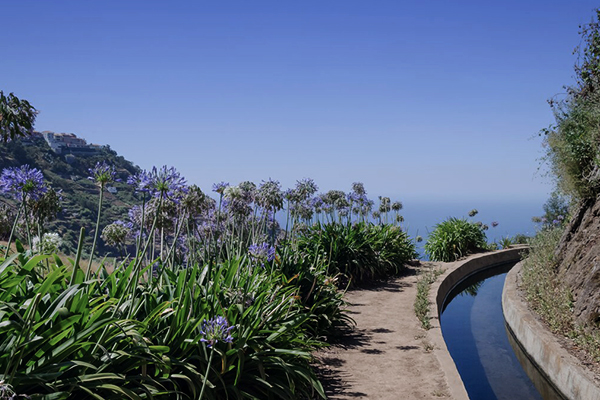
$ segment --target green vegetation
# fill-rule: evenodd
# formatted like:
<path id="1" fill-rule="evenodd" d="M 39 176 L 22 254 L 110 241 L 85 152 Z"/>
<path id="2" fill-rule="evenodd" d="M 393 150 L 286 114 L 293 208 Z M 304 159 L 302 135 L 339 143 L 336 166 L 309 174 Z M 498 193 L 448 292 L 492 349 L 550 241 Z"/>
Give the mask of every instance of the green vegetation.
<path id="1" fill-rule="evenodd" d="M 7 142 L 18 137 L 25 137 L 31 132 L 37 115 L 37 111 L 28 101 L 17 98 L 12 92 L 5 96 L 4 91 L 0 91 L 0 142 Z"/>
<path id="2" fill-rule="evenodd" d="M 72 265 L 66 266 L 53 256 L 28 256 L 22 252 L 11 256 L 0 265 L 0 310 L 1 317 L 0 368 L 4 381 L 17 393 L 56 399 L 87 398 L 93 393 L 96 398 L 196 398 L 203 388 L 205 398 L 289 398 L 323 396 L 323 389 L 310 368 L 311 352 L 325 343 L 316 338 L 321 334 L 320 319 L 334 321 L 339 318 L 340 299 L 334 286 L 315 283 L 312 294 L 302 284 L 308 277 L 288 278 L 281 270 L 305 270 L 285 257 L 280 268 L 272 264 L 266 268 L 253 268 L 248 257 L 233 258 L 213 266 L 165 269 L 157 275 L 150 265 L 136 274 L 135 261 L 118 266 L 111 274 L 103 268 L 86 281 L 82 270 Z M 203 321 L 222 315 L 231 327 L 232 341 L 203 342 Z M 312 276 L 323 275 L 323 270 L 318 265 Z M 132 276 L 148 276 L 132 283 Z"/>
<path id="3" fill-rule="evenodd" d="M 535 218 L 535 222 L 541 223 L 541 228 L 535 237 L 530 240 L 530 253 L 523 263 L 522 285 L 531 306 L 548 324 L 553 332 L 573 339 L 577 346 L 586 351 L 596 363 L 600 358 L 600 331 L 597 325 L 583 327 L 575 324 L 573 313 L 574 299 L 570 289 L 564 282 L 559 272 L 556 250 L 569 217 L 569 209 L 578 207 L 584 210 L 597 200 L 600 191 L 600 39 L 600 8 L 596 13 L 596 21 L 581 27 L 582 44 L 577 50 L 579 57 L 575 67 L 576 85 L 567 88 L 566 98 L 550 101 L 556 120 L 555 125 L 542 131 L 547 161 L 556 180 L 558 191 L 553 194 L 544 206 L 544 216 Z M 573 271 L 583 266 L 574 265 L 569 267 Z"/>
<path id="4" fill-rule="evenodd" d="M 431 269 L 423 272 L 417 283 L 417 294 L 414 305 L 415 314 L 420 321 L 423 328 L 427 330 L 431 329 L 430 318 L 430 311 L 429 294 L 431 285 L 435 282 L 440 275 L 444 273 L 444 269 Z"/>
<path id="5" fill-rule="evenodd" d="M 329 263 L 329 274 L 342 274 L 350 279 L 351 284 L 359 284 L 366 281 L 396 275 L 402 271 L 407 262 L 417 257 L 414 243 L 409 237 L 399 226 L 389 225 L 379 225 L 363 222 L 352 224 L 340 224 L 336 223 L 316 224 L 312 226 L 300 236 L 298 244 L 300 251 L 322 256 Z"/>
<path id="6" fill-rule="evenodd" d="M 27 248 L 18 240 L 2 252 L 0 266 L 0 391 L 16 398 L 65 399 L 149 399 L 289 399 L 326 397 L 311 364 L 313 351 L 326 345 L 327 338 L 354 321 L 345 312 L 341 281 L 371 279 L 401 272 L 404 263 L 416 255 L 414 244 L 399 226 L 383 224 L 389 213 L 402 207 L 382 197 L 378 225 L 364 222 L 374 203 L 367 199 L 362 184 L 355 184 L 353 193 L 334 191 L 312 197 L 318 189 L 311 179 L 300 180 L 295 188 L 283 193 L 277 181 L 269 180 L 258 186 L 248 181 L 235 186 L 222 182 L 213 186 L 220 200 L 211 199 L 195 186 L 189 186 L 174 168 L 163 167 L 137 173 L 126 180 L 140 198 L 128 213 L 129 221 L 117 221 L 100 230 L 108 201 L 107 185 L 116 183 L 121 171 L 103 160 L 90 169 L 90 193 L 97 193 L 97 203 L 89 206 L 92 219 L 96 210 L 97 221 L 91 243 L 92 253 L 98 238 L 122 252 L 121 262 L 92 268 L 94 259 L 80 263 L 83 250 L 91 245 L 80 239 L 74 260 L 63 261 L 55 252 L 60 243 L 59 235 L 46 232 L 49 218 L 39 218 L 38 230 L 29 222 L 47 213 L 45 197 L 52 192 L 40 170 L 28 166 L 4 168 L 0 174 L 0 192 L 17 211 L 9 235 L 31 244 Z M 293 223 L 289 231 L 280 228 L 274 214 L 282 209 L 285 198 Z"/>
<path id="7" fill-rule="evenodd" d="M 598 144 L 600 140 L 600 83 L 600 32 L 598 19 L 590 24 L 583 26 L 581 31 L 582 41 L 582 47 L 578 49 L 579 53 L 579 62 L 575 67 L 577 81 L 574 87 L 569 87 L 565 98 L 551 101 L 556 121 L 555 125 L 542 131 L 547 160 L 562 192 L 576 200 L 583 200 L 595 198 L 600 191 L 600 148 Z M 596 10 L 596 16 L 600 18 L 600 10 Z"/>
<path id="8" fill-rule="evenodd" d="M 527 300 L 536 313 L 540 315 L 553 332 L 561 336 L 573 339 L 575 343 L 592 357 L 596 362 L 600 361 L 600 333 L 597 328 L 579 326 L 575 324 L 572 311 L 573 305 L 573 296 L 569 288 L 565 285 L 557 274 L 557 270 L 555 249 L 559 241 L 563 230 L 561 226 L 541 230 L 530 242 L 530 249 L 527 258 L 523 261 L 522 270 L 522 286 L 525 291 Z"/>
<path id="9" fill-rule="evenodd" d="M 450 262 L 474 252 L 487 249 L 486 236 L 484 230 L 485 226 L 480 223 L 472 222 L 465 219 L 451 218 L 436 225 L 434 229 L 430 234 L 424 248 L 426 253 L 432 261 L 439 261 Z"/>
<path id="10" fill-rule="evenodd" d="M 53 152 L 44 140 L 35 140 L 32 145 L 25 145 L 20 139 L 7 143 L 0 142 L 0 172 L 5 168 L 28 165 L 41 171 L 52 190 L 60 193 L 60 205 L 58 210 L 42 224 L 45 230 L 61 234 L 63 244 L 61 249 L 68 254 L 74 254 L 77 244 L 80 227 L 84 227 L 88 233 L 85 239 L 86 250 L 90 248 L 93 238 L 99 200 L 99 192 L 94 182 L 87 179 L 90 170 L 99 162 L 105 161 L 116 168 L 117 176 L 122 181 L 110 183 L 117 189 L 117 193 L 104 193 L 105 200 L 100 222 L 100 230 L 116 220 L 125 219 L 131 206 L 139 202 L 132 188 L 125 183 L 128 176 L 137 172 L 138 168 L 108 147 L 103 147 L 97 155 L 76 157 L 68 164 L 64 157 Z M 17 202 L 0 196 L 0 240 L 7 240 L 17 212 Z M 106 246 L 103 241 L 98 241 L 96 255 L 115 256 L 119 254 L 110 246 Z M 24 221 L 20 221 L 19 230 L 25 232 Z"/>
<path id="11" fill-rule="evenodd" d="M 523 286 L 525 290 L 527 299 L 534 308 L 549 324 L 554 331 L 567 331 L 571 321 L 571 307 L 572 297 L 568 290 L 557 278 L 555 271 L 556 267 L 554 251 L 563 231 L 558 227 L 543 229 L 530 241 L 530 249 L 527 257 L 523 262 Z"/>

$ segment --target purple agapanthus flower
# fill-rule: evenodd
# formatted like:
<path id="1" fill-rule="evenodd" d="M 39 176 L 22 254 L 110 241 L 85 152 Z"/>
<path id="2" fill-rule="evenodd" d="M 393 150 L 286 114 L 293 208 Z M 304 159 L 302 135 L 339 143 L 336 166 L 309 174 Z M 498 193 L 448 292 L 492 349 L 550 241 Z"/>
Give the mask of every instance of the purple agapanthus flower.
<path id="1" fill-rule="evenodd" d="M 321 197 L 320 196 L 316 196 L 311 199 L 310 200 L 310 205 L 314 208 L 316 213 L 320 213 L 322 210 L 323 201 Z"/>
<path id="2" fill-rule="evenodd" d="M 152 184 L 152 180 L 149 172 L 145 170 L 142 170 L 135 175 L 131 175 L 127 180 L 128 184 L 133 186 L 135 191 L 137 192 L 150 193 Z"/>
<path id="3" fill-rule="evenodd" d="M 268 243 L 264 242 L 260 244 L 252 244 L 248 249 L 249 254 L 252 260 L 258 263 L 260 263 L 263 267 L 265 262 L 272 262 L 275 258 L 275 248 L 271 246 Z"/>
<path id="4" fill-rule="evenodd" d="M 360 203 L 363 199 L 363 195 L 353 192 L 351 192 L 346 195 L 346 197 L 348 202 L 353 203 Z"/>
<path id="5" fill-rule="evenodd" d="M 318 188 L 313 179 L 309 178 L 305 178 L 297 182 L 295 190 L 300 196 L 302 200 L 308 199 L 317 192 Z"/>
<path id="6" fill-rule="evenodd" d="M 225 182 L 221 182 L 213 184 L 212 189 L 215 192 L 220 194 L 224 194 L 223 193 L 228 186 L 229 188 L 229 183 Z"/>
<path id="7" fill-rule="evenodd" d="M 154 195 L 157 197 L 162 194 L 168 198 L 175 198 L 177 194 L 179 194 L 187 192 L 186 181 L 176 170 L 174 167 L 163 166 L 159 169 L 153 167 L 150 176 L 151 176 L 152 188 L 155 192 Z"/>
<path id="8" fill-rule="evenodd" d="M 103 161 L 104 162 L 97 162 L 94 168 L 87 169 L 91 175 L 87 179 L 94 181 L 99 187 L 104 188 L 108 183 L 113 182 L 118 182 L 121 180 L 116 177 L 116 172 L 115 167 Z"/>
<path id="9" fill-rule="evenodd" d="M 364 184 L 360 182 L 355 182 L 352 184 L 352 188 L 353 192 L 357 194 L 357 195 L 366 196 L 366 191 L 364 187 Z"/>
<path id="10" fill-rule="evenodd" d="M 403 204 L 401 202 L 397 201 L 396 201 L 391 204 L 391 209 L 394 211 L 399 211 L 403 209 Z"/>
<path id="11" fill-rule="evenodd" d="M 263 181 L 258 189 L 256 199 L 257 204 L 265 209 L 276 211 L 281 210 L 283 206 L 284 195 L 280 187 L 280 182 L 270 179 L 267 181 Z"/>
<path id="12" fill-rule="evenodd" d="M 134 186 L 136 191 L 141 192 L 148 193 L 152 196 L 157 197 L 164 197 L 178 202 L 179 198 L 188 191 L 186 181 L 174 167 L 164 166 L 160 168 L 153 167 L 151 171 L 142 170 L 139 173 L 128 178 L 128 183 Z"/>
<path id="13" fill-rule="evenodd" d="M 40 198 L 48 189 L 44 182 L 43 175 L 41 171 L 35 168 L 30 168 L 29 165 L 24 165 L 20 167 L 5 168 L 0 176 L 0 193 L 6 194 L 11 196 L 19 201 L 22 201 L 27 198 L 36 200 Z"/>
<path id="14" fill-rule="evenodd" d="M 234 326 L 230 326 L 225 318 L 221 316 L 217 316 L 208 320 L 204 319 L 200 331 L 203 336 L 199 341 L 206 343 L 208 347 L 211 347 L 220 341 L 226 343 L 233 343 L 233 338 L 230 333 Z"/>

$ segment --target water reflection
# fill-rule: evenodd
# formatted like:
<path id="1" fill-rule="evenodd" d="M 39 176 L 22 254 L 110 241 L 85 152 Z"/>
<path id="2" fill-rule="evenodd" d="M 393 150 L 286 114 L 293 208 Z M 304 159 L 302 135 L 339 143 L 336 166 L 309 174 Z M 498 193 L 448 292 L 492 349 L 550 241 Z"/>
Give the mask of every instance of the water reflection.
<path id="1" fill-rule="evenodd" d="M 547 394 L 547 384 L 543 384 L 542 397 L 524 370 L 510 343 L 506 331 L 501 303 L 502 291 L 506 274 L 514 264 L 505 265 L 479 273 L 463 281 L 448 297 L 441 316 L 441 328 L 449 351 L 452 356 L 471 399 L 558 399 Z"/>

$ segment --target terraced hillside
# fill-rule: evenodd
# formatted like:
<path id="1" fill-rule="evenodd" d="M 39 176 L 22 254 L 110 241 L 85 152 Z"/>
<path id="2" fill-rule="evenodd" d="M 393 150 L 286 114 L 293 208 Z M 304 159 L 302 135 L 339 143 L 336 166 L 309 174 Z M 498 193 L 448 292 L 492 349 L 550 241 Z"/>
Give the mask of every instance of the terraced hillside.
<path id="1" fill-rule="evenodd" d="M 0 171 L 7 167 L 16 167 L 26 164 L 42 171 L 49 185 L 62 193 L 62 209 L 57 218 L 48 225 L 48 232 L 57 232 L 62 236 L 67 254 L 75 248 L 81 226 L 86 228 L 87 249 L 91 248 L 91 242 L 96 218 L 99 196 L 98 189 L 92 181 L 88 180 L 89 170 L 99 161 L 106 161 L 116 167 L 118 175 L 121 181 L 112 185 L 116 190 L 104 193 L 103 208 L 101 219 L 101 228 L 118 219 L 125 219 L 129 208 L 136 202 L 133 191 L 126 185 L 126 180 L 129 175 L 136 172 L 139 168 L 119 155 L 108 146 L 102 147 L 97 154 L 85 156 L 67 156 L 54 153 L 43 138 L 23 141 L 17 140 L 5 144 L 0 142 Z M 15 204 L 7 197 L 0 196 L 0 204 L 8 205 L 8 218 L 4 220 L 12 220 L 10 214 L 16 212 Z M 111 249 L 106 247 L 100 239 L 97 254 L 110 255 Z M 6 235 L 7 228 L 0 227 L 0 236 Z"/>

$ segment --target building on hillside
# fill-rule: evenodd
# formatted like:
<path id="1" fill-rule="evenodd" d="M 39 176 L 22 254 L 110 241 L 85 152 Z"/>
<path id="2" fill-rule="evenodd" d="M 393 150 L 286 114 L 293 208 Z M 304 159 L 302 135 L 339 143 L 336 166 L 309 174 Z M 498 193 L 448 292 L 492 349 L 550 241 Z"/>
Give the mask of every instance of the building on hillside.
<path id="1" fill-rule="evenodd" d="M 85 139 L 77 137 L 74 133 L 56 133 L 49 131 L 44 131 L 42 134 L 47 143 L 54 152 L 58 154 L 67 154 L 84 156 L 97 154 L 101 148 L 97 145 L 88 145 Z"/>

